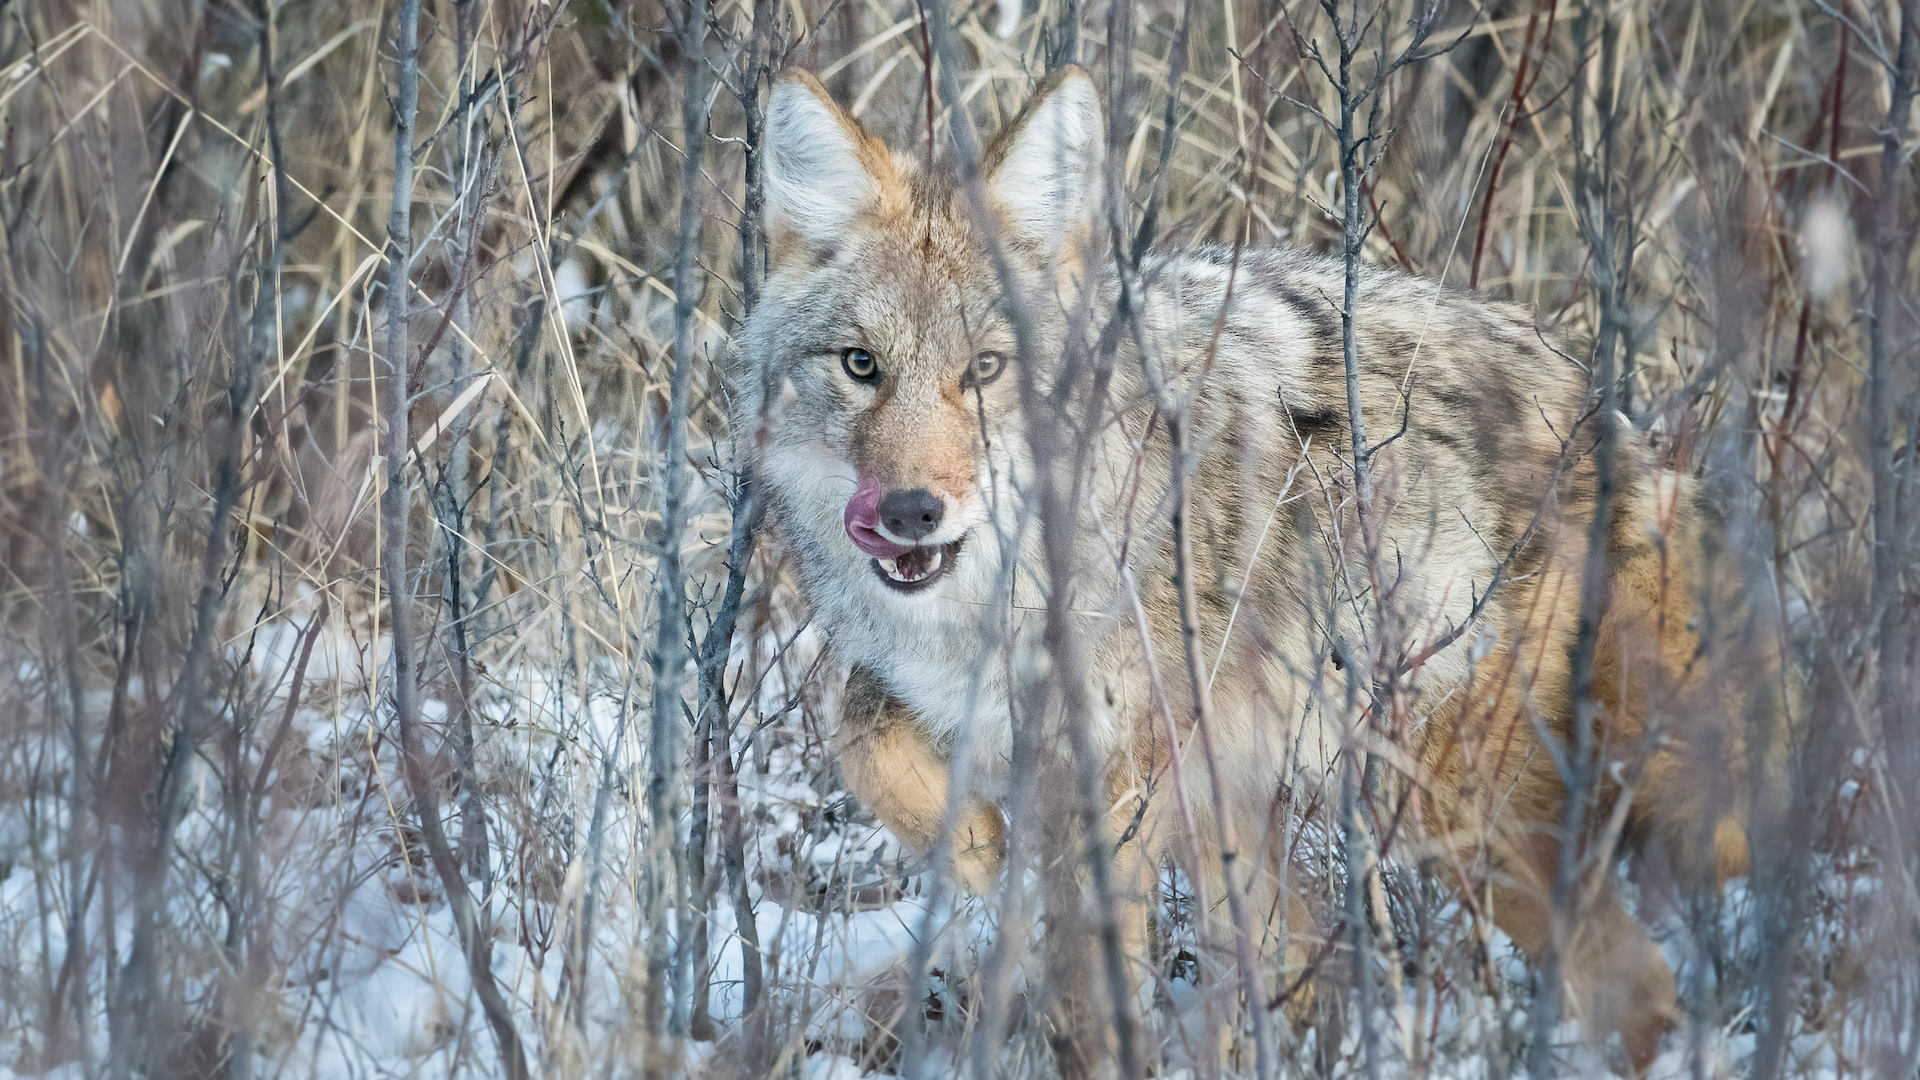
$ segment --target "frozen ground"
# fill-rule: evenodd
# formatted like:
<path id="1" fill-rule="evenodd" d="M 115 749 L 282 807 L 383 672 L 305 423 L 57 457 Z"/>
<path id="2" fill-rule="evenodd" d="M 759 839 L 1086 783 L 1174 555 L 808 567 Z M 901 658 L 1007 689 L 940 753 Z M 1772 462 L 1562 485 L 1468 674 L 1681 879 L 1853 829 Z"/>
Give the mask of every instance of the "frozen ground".
<path id="1" fill-rule="evenodd" d="M 268 929 L 277 974 L 252 1003 L 262 1078 L 490 1077 L 501 1072 L 493 1041 L 474 1002 L 466 963 L 400 786 L 389 719 L 367 684 L 379 661 L 366 639 L 329 633 L 316 648 L 296 726 L 298 749 L 285 755 L 262 814 Z M 739 730 L 748 870 L 784 1076 L 841 1080 L 895 1069 L 903 962 L 921 933 L 937 933 L 923 1077 L 959 1075 L 973 1056 L 972 980 L 994 935 L 994 902 L 966 897 L 931 909 L 923 869 L 838 787 L 823 741 L 832 697 L 805 635 L 787 649 L 771 634 L 751 658 L 767 668 Z M 491 858 L 471 891 L 494 925 L 494 969 L 541 1075 L 629 1075 L 639 1062 L 646 945 L 640 914 L 642 817 L 636 806 L 645 764 L 619 730 L 622 702 L 638 699 L 612 668 L 563 679 L 527 658 L 490 672 L 475 760 L 490 822 Z M 1528 1018 L 1528 971 L 1520 955 L 1496 932 L 1484 971 L 1459 905 L 1433 893 L 1423 923 L 1411 870 L 1396 868 L 1388 885 L 1405 964 L 1403 1007 L 1375 1012 L 1383 1075 L 1487 1079 L 1517 1069 Z M 1654 925 L 1670 961 L 1701 1007 L 1694 1024 L 1670 1036 L 1654 1077 L 1743 1076 L 1751 1070 L 1758 897 L 1735 881 L 1717 911 L 1666 911 Z M 1855 1076 L 1873 1043 L 1886 1037 L 1852 951 L 1875 897 L 1873 876 L 1836 867 L 1815 888 L 1787 1075 Z M 0 806 L 0 926 L 15 986 L 42 980 L 63 961 L 58 872 L 43 844 L 67 828 L 59 800 Z M 172 879 L 171 914 L 200 969 L 183 968 L 177 984 L 188 1012 L 219 1008 L 219 877 L 200 872 L 226 841 L 218 791 L 202 779 Z M 1188 1075 L 1208 989 L 1177 955 L 1193 946 L 1177 903 L 1162 912 L 1169 962 L 1146 1023 L 1171 1076 Z M 569 985 L 562 960 L 592 861 L 586 840 L 604 754 L 617 750 L 593 941 L 584 986 Z M 712 1015 L 723 1036 L 738 1029 L 742 954 L 724 887 L 709 916 Z M 1285 1052 L 1296 1068 L 1363 1076 L 1357 1026 L 1350 1018 L 1337 1052 L 1321 1052 L 1317 1030 L 1292 1033 Z M 253 645 L 263 686 L 284 678 L 299 632 L 284 622 L 266 628 Z M 997 1063 L 1010 1076 L 1043 1075 L 1044 1050 L 1030 1023 L 1016 1022 Z M 686 1045 L 692 1073 L 723 1076 L 738 1070 L 726 1042 Z M 0 1080 L 35 1061 L 31 1033 L 0 1034 Z M 1606 1075 L 1604 1058 L 1578 1050 L 1578 1027 L 1559 1032 L 1578 1075 Z M 129 919 L 107 928 L 95 903 L 89 941 L 129 941 Z M 92 1016 L 96 1052 L 107 1044 L 103 1011 Z M 425 706 L 429 722 L 446 720 L 444 698 Z M 104 986 L 105 962 L 92 955 L 89 977 Z M 81 1076 L 74 1062 L 44 1075 Z M 1421 960 L 1409 938 L 1426 936 Z"/>

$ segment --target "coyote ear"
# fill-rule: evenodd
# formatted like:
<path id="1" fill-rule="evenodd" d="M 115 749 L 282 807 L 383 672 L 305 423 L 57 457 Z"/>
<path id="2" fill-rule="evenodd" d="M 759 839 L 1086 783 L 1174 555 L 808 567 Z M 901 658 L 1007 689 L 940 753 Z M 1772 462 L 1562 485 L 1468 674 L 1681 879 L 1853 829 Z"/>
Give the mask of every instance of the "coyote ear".
<path id="1" fill-rule="evenodd" d="M 844 239 L 844 231 L 860 213 L 882 205 L 898 190 L 899 180 L 888 151 L 835 103 L 813 75 L 791 68 L 776 81 L 766 111 L 764 181 L 766 230 L 778 265 L 781 251 L 794 236 L 811 248 L 831 248 Z"/>
<path id="2" fill-rule="evenodd" d="M 1102 112 L 1094 82 L 1081 68 L 1069 66 L 1057 70 L 1039 87 L 1019 116 L 998 135 L 986 157 L 991 194 L 1013 235 L 1051 254 L 1069 232 L 1089 226 L 1097 209 L 1104 148 Z"/>

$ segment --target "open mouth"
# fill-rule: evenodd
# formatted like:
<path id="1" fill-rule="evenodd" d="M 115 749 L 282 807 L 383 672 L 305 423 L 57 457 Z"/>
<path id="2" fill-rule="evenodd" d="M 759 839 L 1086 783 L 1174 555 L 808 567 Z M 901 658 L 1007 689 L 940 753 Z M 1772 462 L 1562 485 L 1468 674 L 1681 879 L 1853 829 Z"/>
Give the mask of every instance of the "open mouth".
<path id="1" fill-rule="evenodd" d="M 872 564 L 877 575 L 888 587 L 900 592 L 915 592 L 928 588 L 948 573 L 955 563 L 965 537 L 942 546 L 932 547 L 915 547 L 894 558 L 874 558 Z"/>

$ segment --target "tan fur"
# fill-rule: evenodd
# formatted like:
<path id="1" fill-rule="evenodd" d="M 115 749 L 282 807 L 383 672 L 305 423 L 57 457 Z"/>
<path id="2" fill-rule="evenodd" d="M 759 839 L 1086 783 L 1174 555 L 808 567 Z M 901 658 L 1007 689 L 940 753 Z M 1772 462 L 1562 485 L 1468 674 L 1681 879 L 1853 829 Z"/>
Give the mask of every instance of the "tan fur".
<path id="1" fill-rule="evenodd" d="M 1389 665 L 1417 656 L 1463 621 L 1508 551 L 1515 553 L 1479 620 L 1415 669 L 1394 731 L 1369 736 L 1410 808 L 1396 850 L 1438 858 L 1522 948 L 1536 954 L 1556 937 L 1551 892 L 1566 794 L 1540 731 L 1572 744 L 1573 668 L 1601 424 L 1618 423 L 1608 601 L 1595 658 L 1596 735 L 1606 780 L 1592 819 L 1623 824 L 1600 844 L 1659 848 L 1686 884 L 1744 871 L 1749 744 L 1774 754 L 1785 700 L 1770 636 L 1739 616 L 1742 588 L 1691 480 L 1662 469 L 1636 432 L 1594 409 L 1583 372 L 1542 344 L 1526 312 L 1369 267 L 1362 278 L 1358 318 L 1363 404 L 1376 439 L 1407 429 L 1373 459 L 1380 558 L 1369 560 L 1354 513 L 1339 336 L 1340 265 L 1296 253 L 1208 249 L 1151 254 L 1138 284 L 1139 332 L 1120 332 L 1090 454 L 1069 589 L 1088 654 L 1088 740 L 1105 758 L 1114 839 L 1138 817 L 1137 839 L 1116 849 L 1114 873 L 1126 949 L 1142 954 L 1154 867 L 1179 857 L 1214 900 L 1214 941 L 1228 941 L 1216 812 L 1232 813 L 1251 905 L 1271 927 L 1285 906 L 1290 941 L 1265 943 L 1266 983 L 1286 985 L 1314 950 L 1299 896 L 1281 894 L 1289 792 L 1338 789 L 1338 755 L 1361 724 L 1346 708 L 1349 665 L 1390 648 Z M 791 175 L 769 211 L 775 254 L 764 303 L 745 328 L 739 426 L 752 431 L 779 534 L 794 549 L 817 623 L 855 667 L 836 751 L 849 787 L 907 844 L 929 852 L 955 796 L 954 867 L 969 888 L 989 888 L 999 869 L 1012 702 L 1044 666 L 1041 529 L 1025 499 L 1039 468 L 1063 470 L 1063 459 L 1034 463 L 1016 376 L 964 391 L 958 377 L 981 350 L 1016 353 L 1001 284 L 956 182 L 885 153 L 803 73 L 776 87 L 771 138 L 835 139 L 865 170 L 857 206 L 838 216 Z M 1075 333 L 1094 339 L 1117 300 L 1097 238 L 1097 144 L 1035 154 L 1035 130 L 1065 139 L 1102 131 L 1090 82 L 1076 68 L 1054 75 L 984 155 L 986 190 L 1034 335 L 1032 386 L 1049 391 Z M 1619 906 L 1604 869 L 1584 875 L 1580 921 L 1561 932 L 1573 1010 L 1595 1040 L 1618 1031 L 1635 1066 L 1646 1066 L 1675 1010 L 1673 977 L 1644 929 Z M 949 515 L 937 542 L 965 538 L 953 571 L 925 594 L 892 593 L 839 526 L 859 475 L 939 494 Z M 1216 762 L 1185 752 L 1199 856 L 1172 799 L 1167 713 L 1191 746 L 1193 713 L 1169 534 L 1171 453 L 1162 407 L 1184 401 L 1197 454 L 1191 511 L 1199 654 L 1210 677 Z M 1068 1072 L 1091 1071 L 1106 1050 L 1088 987 L 1064 986 L 1057 1048 Z M 855 385 L 839 368 L 846 347 L 868 349 L 885 373 L 879 386 Z M 1146 684 L 1148 642 L 1170 699 L 1162 707 Z M 1060 171 L 1008 177 L 1009 163 L 1052 160 Z M 1148 632 L 1143 643 L 1123 581 L 1136 580 Z M 1078 216 L 1053 232 L 1035 226 L 1056 203 Z M 1085 378 L 1063 416 L 1088 415 Z M 1071 901 L 1071 882 L 1049 885 L 1049 903 Z M 1217 766 L 1228 805 L 1205 796 Z M 1075 330 L 1083 295 L 1095 325 Z M 1112 544 L 1127 538 L 1124 574 Z"/>
<path id="2" fill-rule="evenodd" d="M 924 853 L 938 844 L 949 799 L 946 757 L 929 737 L 899 715 L 898 704 L 887 697 L 885 688 L 870 672 L 856 666 L 849 678 L 840 724 L 832 741 L 844 780 L 904 843 Z M 961 883 L 971 891 L 986 892 L 998 876 L 1004 856 L 1004 827 L 998 811 L 968 797 L 950 838 L 954 871 Z"/>

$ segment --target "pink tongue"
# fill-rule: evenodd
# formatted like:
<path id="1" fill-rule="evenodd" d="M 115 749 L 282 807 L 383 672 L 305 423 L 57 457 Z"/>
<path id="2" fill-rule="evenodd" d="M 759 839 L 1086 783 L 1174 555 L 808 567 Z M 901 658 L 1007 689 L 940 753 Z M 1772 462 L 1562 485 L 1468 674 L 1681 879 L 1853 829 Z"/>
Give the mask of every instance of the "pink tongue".
<path id="1" fill-rule="evenodd" d="M 847 505 L 844 516 L 844 523 L 848 536 L 859 549 L 875 558 L 896 558 L 913 549 L 908 546 L 893 543 L 879 533 L 878 505 L 883 494 L 881 484 L 876 478 L 864 475 L 859 478 L 857 491 Z"/>

